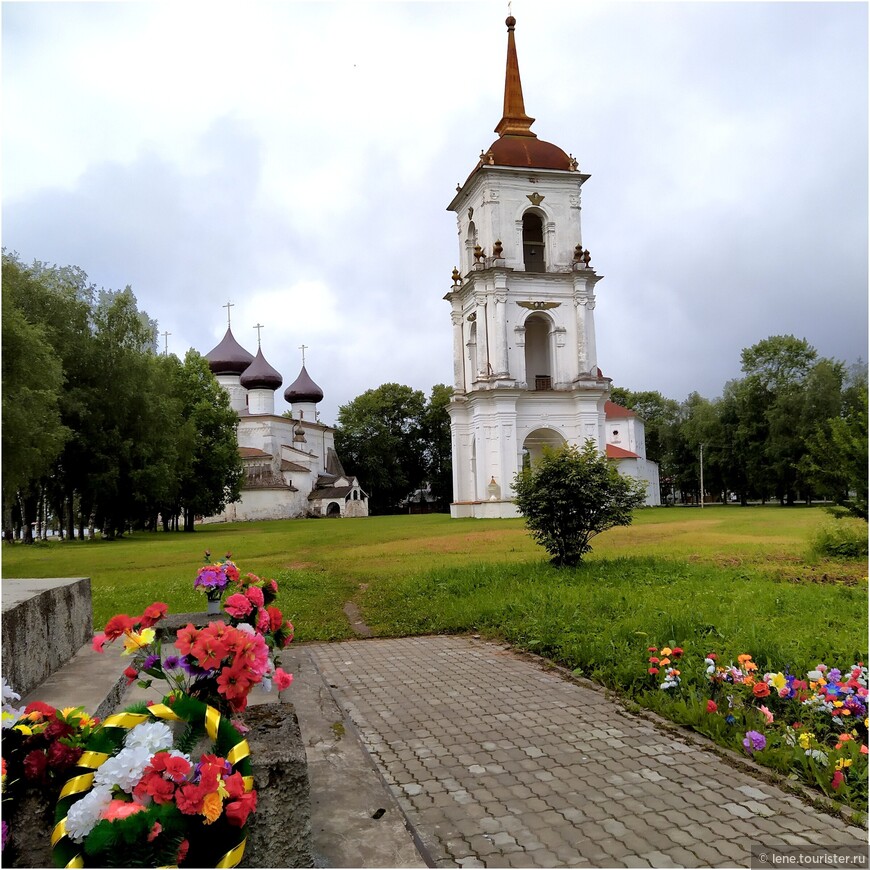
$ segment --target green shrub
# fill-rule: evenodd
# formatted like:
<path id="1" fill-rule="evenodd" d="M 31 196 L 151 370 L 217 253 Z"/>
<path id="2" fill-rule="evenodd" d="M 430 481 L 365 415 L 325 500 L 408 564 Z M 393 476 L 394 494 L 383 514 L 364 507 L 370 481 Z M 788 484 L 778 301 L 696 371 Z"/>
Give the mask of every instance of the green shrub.
<path id="1" fill-rule="evenodd" d="M 854 559 L 868 556 L 868 526 L 866 522 L 844 518 L 840 518 L 836 521 L 828 523 L 820 528 L 815 535 L 812 542 L 812 550 L 817 556 L 842 559 Z"/>

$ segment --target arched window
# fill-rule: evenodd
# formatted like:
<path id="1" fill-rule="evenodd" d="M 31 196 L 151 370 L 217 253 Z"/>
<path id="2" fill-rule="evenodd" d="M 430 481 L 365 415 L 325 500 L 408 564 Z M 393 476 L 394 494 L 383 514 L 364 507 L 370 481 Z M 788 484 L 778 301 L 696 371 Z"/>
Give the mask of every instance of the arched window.
<path id="1" fill-rule="evenodd" d="M 543 222 L 541 217 L 533 212 L 527 212 L 523 215 L 522 224 L 523 254 L 525 270 L 529 272 L 545 272 L 545 266 L 543 228 Z"/>
<path id="2" fill-rule="evenodd" d="M 552 370 L 550 341 L 551 323 L 547 317 L 536 314 L 529 317 L 525 323 L 525 349 L 526 381 L 529 389 L 540 390 L 552 390 Z"/>
<path id="3" fill-rule="evenodd" d="M 477 230 L 473 221 L 469 221 L 465 243 L 466 253 L 466 269 L 469 271 L 475 262 L 474 257 L 474 249 L 478 242 Z"/>

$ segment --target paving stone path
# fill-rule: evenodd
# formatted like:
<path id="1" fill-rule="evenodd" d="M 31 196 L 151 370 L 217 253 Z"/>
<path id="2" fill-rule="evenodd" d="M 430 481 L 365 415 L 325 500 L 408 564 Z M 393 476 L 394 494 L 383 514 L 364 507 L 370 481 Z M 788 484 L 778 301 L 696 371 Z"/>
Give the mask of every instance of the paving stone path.
<path id="1" fill-rule="evenodd" d="M 598 691 L 574 684 L 499 645 L 462 637 L 427 637 L 306 645 L 306 649 L 361 737 L 433 860 L 438 867 L 749 867 L 751 844 L 773 849 L 833 847 L 866 843 L 867 831 L 818 810 L 763 780 L 624 711 Z"/>

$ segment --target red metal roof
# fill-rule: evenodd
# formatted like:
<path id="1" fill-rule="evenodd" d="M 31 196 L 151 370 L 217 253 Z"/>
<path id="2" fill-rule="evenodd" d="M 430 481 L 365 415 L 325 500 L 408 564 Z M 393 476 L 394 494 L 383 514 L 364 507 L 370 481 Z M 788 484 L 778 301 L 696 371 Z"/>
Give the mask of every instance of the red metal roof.
<path id="1" fill-rule="evenodd" d="M 607 444 L 606 447 L 606 454 L 607 458 L 612 459 L 640 458 L 638 454 L 624 449 L 615 445 Z"/>
<path id="2" fill-rule="evenodd" d="M 629 409 L 619 405 L 609 400 L 605 401 L 605 418 L 619 418 L 632 417 L 636 416 L 635 412 Z"/>

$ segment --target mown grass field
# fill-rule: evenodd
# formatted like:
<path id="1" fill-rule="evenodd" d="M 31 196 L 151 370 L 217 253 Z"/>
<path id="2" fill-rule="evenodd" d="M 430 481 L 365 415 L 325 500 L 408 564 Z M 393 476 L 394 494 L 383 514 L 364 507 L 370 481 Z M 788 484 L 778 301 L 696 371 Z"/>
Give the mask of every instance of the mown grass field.
<path id="1" fill-rule="evenodd" d="M 634 677 L 648 643 L 703 645 L 731 655 L 750 650 L 760 665 L 810 667 L 820 661 L 867 660 L 867 560 L 833 561 L 813 557 L 809 543 L 816 529 L 832 520 L 821 508 L 729 507 L 669 508 L 639 510 L 633 525 L 599 535 L 584 565 L 573 571 L 552 570 L 543 551 L 529 538 L 521 520 L 452 520 L 444 515 L 381 517 L 341 521 L 305 520 L 202 526 L 194 533 L 138 533 L 117 542 L 52 542 L 31 547 L 3 545 L 3 577 L 90 576 L 92 581 L 96 627 L 118 612 L 137 613 L 154 600 L 166 601 L 174 612 L 204 609 L 203 599 L 191 586 L 207 548 L 215 559 L 230 550 L 241 570 L 277 578 L 281 587 L 278 603 L 296 625 L 298 640 L 335 640 L 353 636 L 341 606 L 353 599 L 376 634 L 384 636 L 433 632 L 474 632 L 501 637 L 578 669 L 608 685 L 623 686 Z"/>

